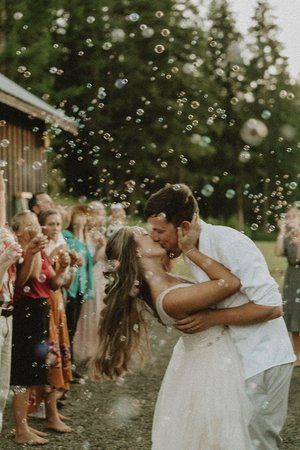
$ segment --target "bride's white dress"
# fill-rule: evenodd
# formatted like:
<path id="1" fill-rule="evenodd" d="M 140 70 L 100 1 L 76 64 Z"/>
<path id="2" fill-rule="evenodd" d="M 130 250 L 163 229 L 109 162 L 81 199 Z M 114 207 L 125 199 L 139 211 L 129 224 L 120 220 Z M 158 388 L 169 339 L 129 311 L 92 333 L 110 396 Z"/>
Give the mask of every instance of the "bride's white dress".
<path id="1" fill-rule="evenodd" d="M 216 326 L 199 333 L 190 335 L 182 334 L 174 348 L 173 353 L 162 383 L 155 409 L 152 433 L 152 450 L 248 450 L 252 449 L 248 426 L 252 413 L 252 409 L 246 393 L 240 360 L 233 342 L 227 330 L 223 327 Z M 163 324 L 170 326 L 174 325 L 174 319 L 167 315 L 163 308 L 163 298 L 170 290 L 189 285 L 185 283 L 170 288 L 161 293 L 157 300 L 156 307 Z"/>

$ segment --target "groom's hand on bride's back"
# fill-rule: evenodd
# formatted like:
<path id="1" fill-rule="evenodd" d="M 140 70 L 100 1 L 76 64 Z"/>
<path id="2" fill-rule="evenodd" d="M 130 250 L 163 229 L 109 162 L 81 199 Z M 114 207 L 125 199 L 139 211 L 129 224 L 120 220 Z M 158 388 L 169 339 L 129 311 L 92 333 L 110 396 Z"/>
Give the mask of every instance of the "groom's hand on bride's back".
<path id="1" fill-rule="evenodd" d="M 183 319 L 177 320 L 174 326 L 180 331 L 189 334 L 191 334 L 203 331 L 217 324 L 214 321 L 214 315 L 212 310 L 203 310 L 203 311 L 192 314 Z"/>

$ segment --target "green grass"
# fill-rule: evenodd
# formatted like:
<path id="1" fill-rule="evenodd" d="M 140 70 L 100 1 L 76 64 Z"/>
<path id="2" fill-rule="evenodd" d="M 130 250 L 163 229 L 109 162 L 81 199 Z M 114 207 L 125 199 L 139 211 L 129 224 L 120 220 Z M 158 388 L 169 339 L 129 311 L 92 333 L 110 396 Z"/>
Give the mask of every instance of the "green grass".
<path id="1" fill-rule="evenodd" d="M 261 251 L 265 258 L 269 268 L 271 274 L 279 285 L 282 286 L 284 275 L 286 268 L 287 264 L 286 262 L 286 258 L 282 257 L 276 257 L 274 254 L 274 250 L 275 242 L 259 241 L 255 243 Z M 174 265 L 173 271 L 181 275 L 182 276 L 191 277 L 191 275 L 188 267 L 185 263 L 181 257 Z"/>

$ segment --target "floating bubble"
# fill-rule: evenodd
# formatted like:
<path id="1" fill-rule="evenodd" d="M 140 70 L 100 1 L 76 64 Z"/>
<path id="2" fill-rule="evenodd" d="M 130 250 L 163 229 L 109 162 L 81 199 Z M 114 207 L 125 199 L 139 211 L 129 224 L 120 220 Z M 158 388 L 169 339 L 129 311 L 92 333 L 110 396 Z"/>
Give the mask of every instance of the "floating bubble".
<path id="1" fill-rule="evenodd" d="M 42 166 L 42 163 L 39 161 L 34 161 L 32 165 L 32 168 L 35 170 L 40 170 Z"/>
<path id="2" fill-rule="evenodd" d="M 137 108 L 136 114 L 140 116 L 142 116 L 144 114 L 144 110 L 140 108 L 138 110 Z"/>
<path id="3" fill-rule="evenodd" d="M 198 101 L 192 101 L 191 103 L 191 107 L 192 109 L 196 109 L 199 108 L 200 104 Z"/>
<path id="4" fill-rule="evenodd" d="M 113 43 L 114 42 L 123 42 L 126 36 L 126 34 L 124 30 L 120 28 L 115 28 L 117 29 L 112 30 L 111 35 Z"/>
<path id="5" fill-rule="evenodd" d="M 161 31 L 161 35 L 165 37 L 168 37 L 170 34 L 170 30 L 168 29 L 162 29 Z"/>
<path id="6" fill-rule="evenodd" d="M 161 11 L 156 11 L 155 16 L 158 18 L 162 18 L 164 15 L 165 14 Z"/>
<path id="7" fill-rule="evenodd" d="M 231 199 L 234 198 L 236 194 L 235 190 L 231 189 L 229 189 L 225 192 L 225 196 L 227 199 Z"/>
<path id="8" fill-rule="evenodd" d="M 124 340 L 125 342 L 127 338 L 125 337 L 127 336 L 122 335 L 120 337 L 120 341 L 124 342 Z"/>
<path id="9" fill-rule="evenodd" d="M 249 151 L 243 150 L 239 153 L 239 154 L 238 158 L 240 162 L 244 163 L 249 161 L 251 159 L 251 155 Z"/>
<path id="10" fill-rule="evenodd" d="M 13 14 L 13 18 L 16 20 L 21 20 L 23 17 L 23 13 L 21 12 L 16 12 Z"/>
<path id="11" fill-rule="evenodd" d="M 95 20 L 96 20 L 94 16 L 88 16 L 86 20 L 87 22 L 87 23 L 91 24 L 95 22 Z"/>
<path id="12" fill-rule="evenodd" d="M 140 18 L 139 14 L 137 13 L 131 13 L 128 17 L 130 21 L 135 22 L 137 22 Z"/>
<path id="13" fill-rule="evenodd" d="M 42 283 L 44 283 L 46 281 L 47 277 L 45 274 L 41 273 L 39 277 L 38 276 L 38 281 Z"/>
<path id="14" fill-rule="evenodd" d="M 257 146 L 255 145 L 259 145 L 268 134 L 268 129 L 266 125 L 262 122 L 260 120 L 254 119 L 248 119 L 243 125 L 241 129 L 240 134 L 242 138 L 247 144 Z"/>
<path id="15" fill-rule="evenodd" d="M 0 146 L 3 148 L 7 148 L 9 146 L 10 142 L 8 139 L 2 139 L 0 143 Z"/>
<path id="16" fill-rule="evenodd" d="M 258 228 L 258 224 L 254 223 L 252 223 L 250 227 L 252 231 L 256 231 Z"/>
<path id="17" fill-rule="evenodd" d="M 29 286 L 25 286 L 23 289 L 23 290 L 25 293 L 29 293 L 31 290 L 31 288 Z"/>
<path id="18" fill-rule="evenodd" d="M 143 30 L 142 31 L 142 36 L 146 38 L 151 38 L 154 34 L 155 32 L 153 28 L 149 27 Z"/>
<path id="19" fill-rule="evenodd" d="M 289 188 L 293 190 L 295 190 L 297 188 L 298 184 L 297 182 L 293 182 L 289 183 Z"/>
<path id="20" fill-rule="evenodd" d="M 108 50 L 112 48 L 112 46 L 111 42 L 105 42 L 104 44 L 103 42 L 102 48 L 107 51 Z"/>
<path id="21" fill-rule="evenodd" d="M 4 160 L 0 160 L 0 168 L 3 168 L 7 166 L 8 164 L 8 162 Z"/>
<path id="22" fill-rule="evenodd" d="M 165 50 L 165 49 L 164 45 L 160 44 L 156 45 L 154 49 L 156 53 L 160 54 L 164 52 Z"/>
<path id="23" fill-rule="evenodd" d="M 162 161 L 160 165 L 161 165 L 162 168 L 166 168 L 168 165 L 169 164 L 165 161 Z"/>
<path id="24" fill-rule="evenodd" d="M 214 187 L 212 185 L 208 184 L 206 184 L 201 190 L 201 194 L 205 197 L 209 197 L 213 194 L 214 190 Z"/>
<path id="25" fill-rule="evenodd" d="M 125 422 L 129 420 L 135 419 L 139 416 L 141 412 L 141 408 L 140 401 L 131 396 L 121 396 L 113 405 L 111 409 L 110 414 L 111 418 L 115 419 L 120 425 Z"/>
<path id="26" fill-rule="evenodd" d="M 264 120 L 268 120 L 271 116 L 272 115 L 270 111 L 268 110 L 264 110 L 263 112 L 262 110 L 261 116 Z"/>
<path id="27" fill-rule="evenodd" d="M 232 105 L 235 105 L 239 103 L 239 99 L 236 97 L 232 97 L 230 101 Z"/>

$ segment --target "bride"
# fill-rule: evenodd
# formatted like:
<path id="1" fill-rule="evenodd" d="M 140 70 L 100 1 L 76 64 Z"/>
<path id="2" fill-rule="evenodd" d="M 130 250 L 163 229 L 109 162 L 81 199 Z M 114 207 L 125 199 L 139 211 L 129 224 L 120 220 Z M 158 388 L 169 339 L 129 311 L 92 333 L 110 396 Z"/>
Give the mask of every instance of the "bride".
<path id="1" fill-rule="evenodd" d="M 130 364 L 138 351 L 142 353 L 141 337 L 146 329 L 146 323 L 143 314 L 149 306 L 165 325 L 172 326 L 178 320 L 199 310 L 208 308 L 239 290 L 240 282 L 229 270 L 219 263 L 201 253 L 196 247 L 200 226 L 195 217 L 190 231 L 186 234 L 179 228 L 178 233 L 179 246 L 188 258 L 206 272 L 211 281 L 195 283 L 182 279 L 165 271 L 167 256 L 165 250 L 158 244 L 153 241 L 143 228 L 135 227 L 125 227 L 117 231 L 108 241 L 106 251 L 110 271 L 105 302 L 106 306 L 102 312 L 99 327 L 99 340 L 97 352 L 91 363 L 92 373 L 95 379 L 113 379 L 122 375 L 129 370 Z M 248 430 L 248 425 L 252 412 L 245 390 L 238 354 L 226 328 L 218 325 L 200 333 L 192 334 L 182 334 L 175 347 L 161 386 L 155 409 L 152 432 L 152 450 L 248 450 L 252 448 Z"/>

